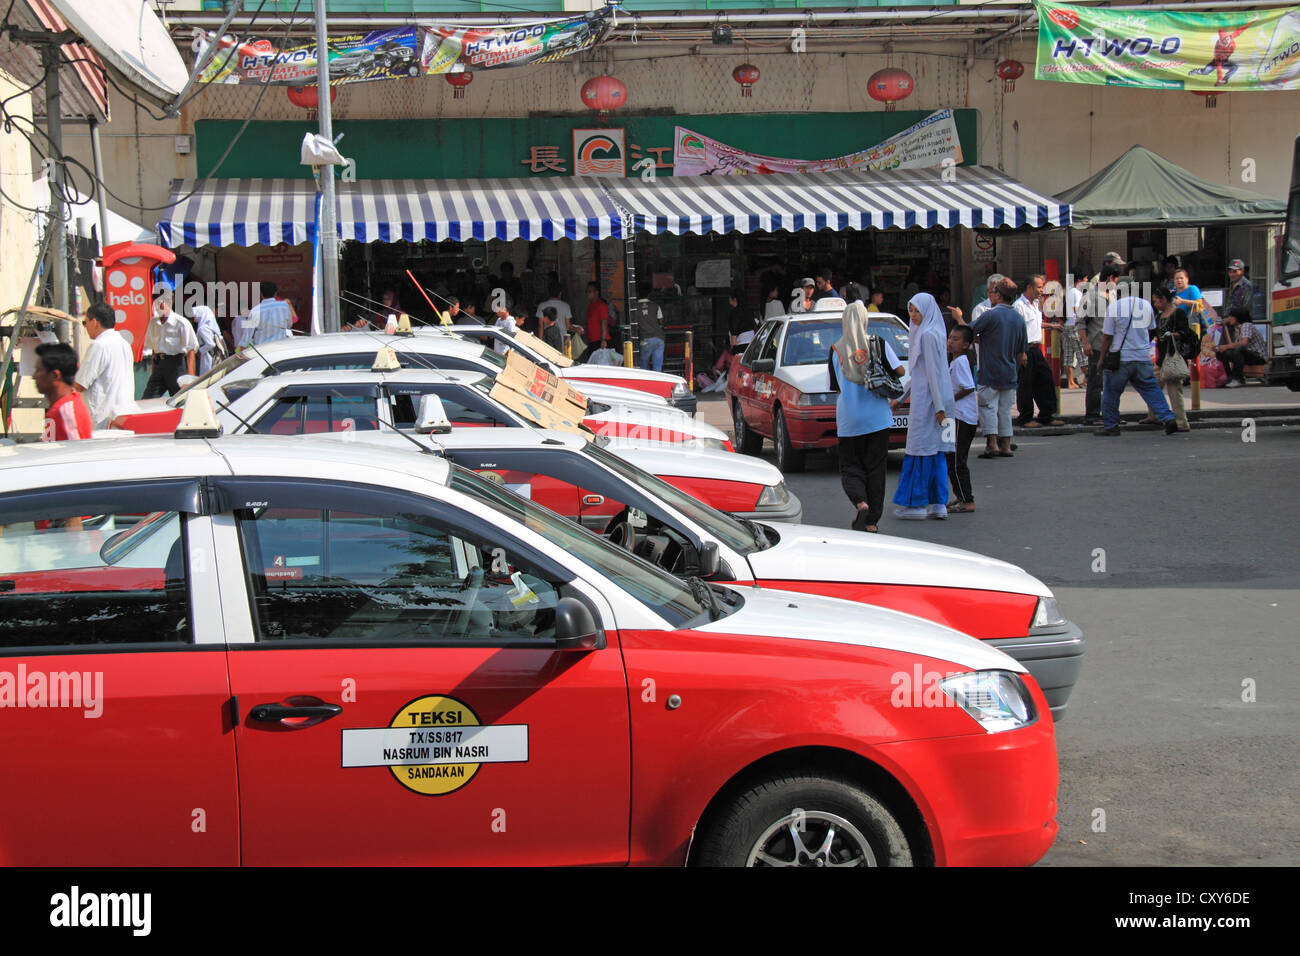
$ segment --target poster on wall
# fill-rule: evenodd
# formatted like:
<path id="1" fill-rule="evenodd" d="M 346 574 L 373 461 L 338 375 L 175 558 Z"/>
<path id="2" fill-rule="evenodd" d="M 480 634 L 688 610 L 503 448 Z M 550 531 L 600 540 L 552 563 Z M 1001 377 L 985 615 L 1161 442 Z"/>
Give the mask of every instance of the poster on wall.
<path id="1" fill-rule="evenodd" d="M 615 20 L 612 7 L 594 13 L 562 19 L 493 27 L 477 27 L 423 22 L 384 30 L 334 35 L 327 42 L 331 85 L 431 75 L 549 62 L 588 50 L 605 40 Z M 202 83 L 269 83 L 284 85 L 308 85 L 317 78 L 317 51 L 315 42 L 279 45 L 266 38 L 222 35 L 197 30 L 193 47 L 200 56 L 215 43 L 216 53 L 198 77 Z"/>
<path id="2" fill-rule="evenodd" d="M 1260 10 L 1239 9 L 1225 12 L 1178 12 L 1130 7 L 1102 8 L 1037 2 L 1039 29 L 1035 79 L 1101 85 L 1199 91 L 1283 90 L 1300 88 L 1300 8 Z"/>
<path id="3" fill-rule="evenodd" d="M 953 111 L 946 108 L 931 114 L 912 126 L 868 149 L 831 159 L 806 160 L 769 157 L 741 150 L 682 127 L 675 128 L 674 176 L 771 174 L 776 173 L 813 173 L 844 170 L 876 171 L 903 168 L 924 168 L 940 165 L 948 158 L 959 164 L 963 159 Z"/>
<path id="4" fill-rule="evenodd" d="M 281 244 L 270 247 L 258 245 L 249 247 L 231 246 L 222 248 L 218 255 L 218 276 L 222 283 L 239 282 L 256 283 L 269 280 L 277 285 L 277 296 L 290 301 L 299 320 L 298 329 L 304 331 L 310 324 L 312 313 L 313 273 L 313 247 L 309 242 L 297 245 Z"/>

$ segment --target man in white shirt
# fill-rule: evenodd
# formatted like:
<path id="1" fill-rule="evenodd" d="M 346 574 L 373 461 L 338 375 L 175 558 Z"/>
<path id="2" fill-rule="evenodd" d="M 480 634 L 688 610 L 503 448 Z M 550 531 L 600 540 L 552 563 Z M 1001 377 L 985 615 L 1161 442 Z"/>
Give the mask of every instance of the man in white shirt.
<path id="1" fill-rule="evenodd" d="M 985 312 L 992 308 L 991 296 L 992 290 L 1002 282 L 1005 277 L 1000 274 L 995 273 L 990 275 L 986 283 L 986 297 L 972 309 L 971 324 Z"/>
<path id="2" fill-rule="evenodd" d="M 516 319 L 511 315 L 507 306 L 508 298 L 503 289 L 496 289 L 493 293 L 492 301 L 494 305 L 495 320 L 494 327 L 513 337 L 517 329 Z M 510 346 L 503 342 L 496 342 L 493 347 L 496 352 L 504 355 L 510 351 Z"/>
<path id="3" fill-rule="evenodd" d="M 171 292 L 163 292 L 155 301 L 154 314 L 147 327 L 144 348 L 152 353 L 152 371 L 142 396 L 146 399 L 175 394 L 180 390 L 179 378 L 182 374 L 195 375 L 198 341 L 193 327 L 188 320 L 172 311 Z"/>
<path id="4" fill-rule="evenodd" d="M 1043 352 L 1044 320 L 1040 305 L 1044 280 L 1042 275 L 1033 275 L 1026 280 L 1023 292 L 1013 306 L 1025 321 L 1027 337 L 1026 364 L 1021 368 L 1017 392 L 1018 425 L 1025 428 L 1035 428 L 1047 425 L 1062 426 L 1064 421 L 1055 418 L 1056 398 L 1052 372 Z M 1038 417 L 1033 418 L 1034 404 L 1038 407 Z M 1047 323 L 1048 327 L 1057 327 L 1055 323 Z"/>
<path id="5" fill-rule="evenodd" d="M 115 417 L 134 401 L 133 353 L 130 343 L 115 329 L 116 317 L 113 308 L 105 303 L 97 303 L 89 307 L 83 326 L 92 341 L 74 380 L 75 389 L 82 392 L 95 429 L 108 428 Z"/>
<path id="6" fill-rule="evenodd" d="M 297 318 L 291 304 L 277 295 L 278 287 L 274 282 L 260 282 L 261 300 L 252 308 L 243 322 L 243 342 L 236 345 L 257 345 L 290 337 L 292 328 Z"/>
<path id="7" fill-rule="evenodd" d="M 572 320 L 572 311 L 570 306 L 560 298 L 560 290 L 557 284 L 552 283 L 548 288 L 548 299 L 540 303 L 536 311 L 536 317 L 541 320 L 544 308 L 552 308 L 556 309 L 555 327 L 559 329 L 562 342 L 569 334 L 569 327 Z"/>
<path id="8" fill-rule="evenodd" d="M 1094 433 L 1100 436 L 1116 436 L 1120 434 L 1120 398 L 1126 386 L 1131 383 L 1147 404 L 1151 414 L 1164 423 L 1166 436 L 1177 433 L 1176 419 L 1155 379 L 1150 350 L 1150 338 L 1155 322 L 1154 310 L 1146 300 L 1127 294 L 1108 306 L 1099 348 L 1099 367 L 1104 369 L 1107 352 L 1118 348 L 1120 361 L 1117 371 L 1104 371 L 1102 403 L 1103 428 Z"/>

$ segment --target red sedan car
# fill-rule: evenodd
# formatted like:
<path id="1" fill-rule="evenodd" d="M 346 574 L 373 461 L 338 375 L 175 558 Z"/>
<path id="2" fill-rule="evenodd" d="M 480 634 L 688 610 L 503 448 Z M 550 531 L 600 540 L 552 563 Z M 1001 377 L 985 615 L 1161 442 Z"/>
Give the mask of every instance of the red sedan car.
<path id="1" fill-rule="evenodd" d="M 783 473 L 803 471 L 807 450 L 833 448 L 838 442 L 836 431 L 836 394 L 831 391 L 827 363 L 832 344 L 842 336 L 841 309 L 789 315 L 767 321 L 733 367 L 727 383 L 727 397 L 731 408 L 736 449 L 748 454 L 759 454 L 765 438 L 774 441 L 778 465 Z M 883 337 L 903 363 L 906 375 L 908 348 L 908 324 L 889 313 L 871 313 L 870 332 Z M 895 414 L 890 444 L 900 446 L 906 441 L 907 413 Z"/>

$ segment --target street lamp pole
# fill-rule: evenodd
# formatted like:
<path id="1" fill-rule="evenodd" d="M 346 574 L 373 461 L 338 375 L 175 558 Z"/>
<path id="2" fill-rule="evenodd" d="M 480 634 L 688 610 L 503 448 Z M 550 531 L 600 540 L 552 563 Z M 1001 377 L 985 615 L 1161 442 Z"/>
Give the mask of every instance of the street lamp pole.
<path id="1" fill-rule="evenodd" d="M 320 313 L 324 332 L 336 332 L 340 331 L 339 290 L 338 286 L 339 270 L 338 235 L 336 212 L 334 169 L 331 164 L 320 168 L 322 199 L 319 219 L 320 265 L 321 273 L 318 291 L 322 298 Z M 319 134 L 329 141 L 333 141 L 329 78 L 329 56 L 327 38 L 325 0 L 315 0 L 315 16 L 318 74 L 318 102 Z"/>

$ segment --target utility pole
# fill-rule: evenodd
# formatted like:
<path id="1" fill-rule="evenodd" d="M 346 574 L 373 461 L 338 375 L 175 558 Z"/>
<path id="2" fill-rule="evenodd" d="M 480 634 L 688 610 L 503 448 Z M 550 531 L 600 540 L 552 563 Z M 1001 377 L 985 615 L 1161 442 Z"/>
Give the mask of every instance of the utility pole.
<path id="1" fill-rule="evenodd" d="M 338 276 L 339 272 L 338 233 L 336 217 L 334 166 L 328 165 L 320 168 L 322 199 L 319 221 L 320 263 L 321 274 L 318 289 L 322 299 L 320 312 L 323 330 L 328 333 L 340 331 Z M 326 0 L 315 0 L 316 54 L 318 69 L 318 102 L 319 134 L 333 143 L 328 60 Z"/>
<path id="2" fill-rule="evenodd" d="M 66 228 L 63 203 L 64 173 L 62 155 L 60 99 L 60 51 L 55 42 L 43 44 L 41 50 L 46 98 L 47 131 L 52 163 L 49 190 L 50 198 L 48 227 L 54 239 L 49 244 L 51 286 L 53 307 L 66 313 L 69 307 L 67 261 Z"/>

